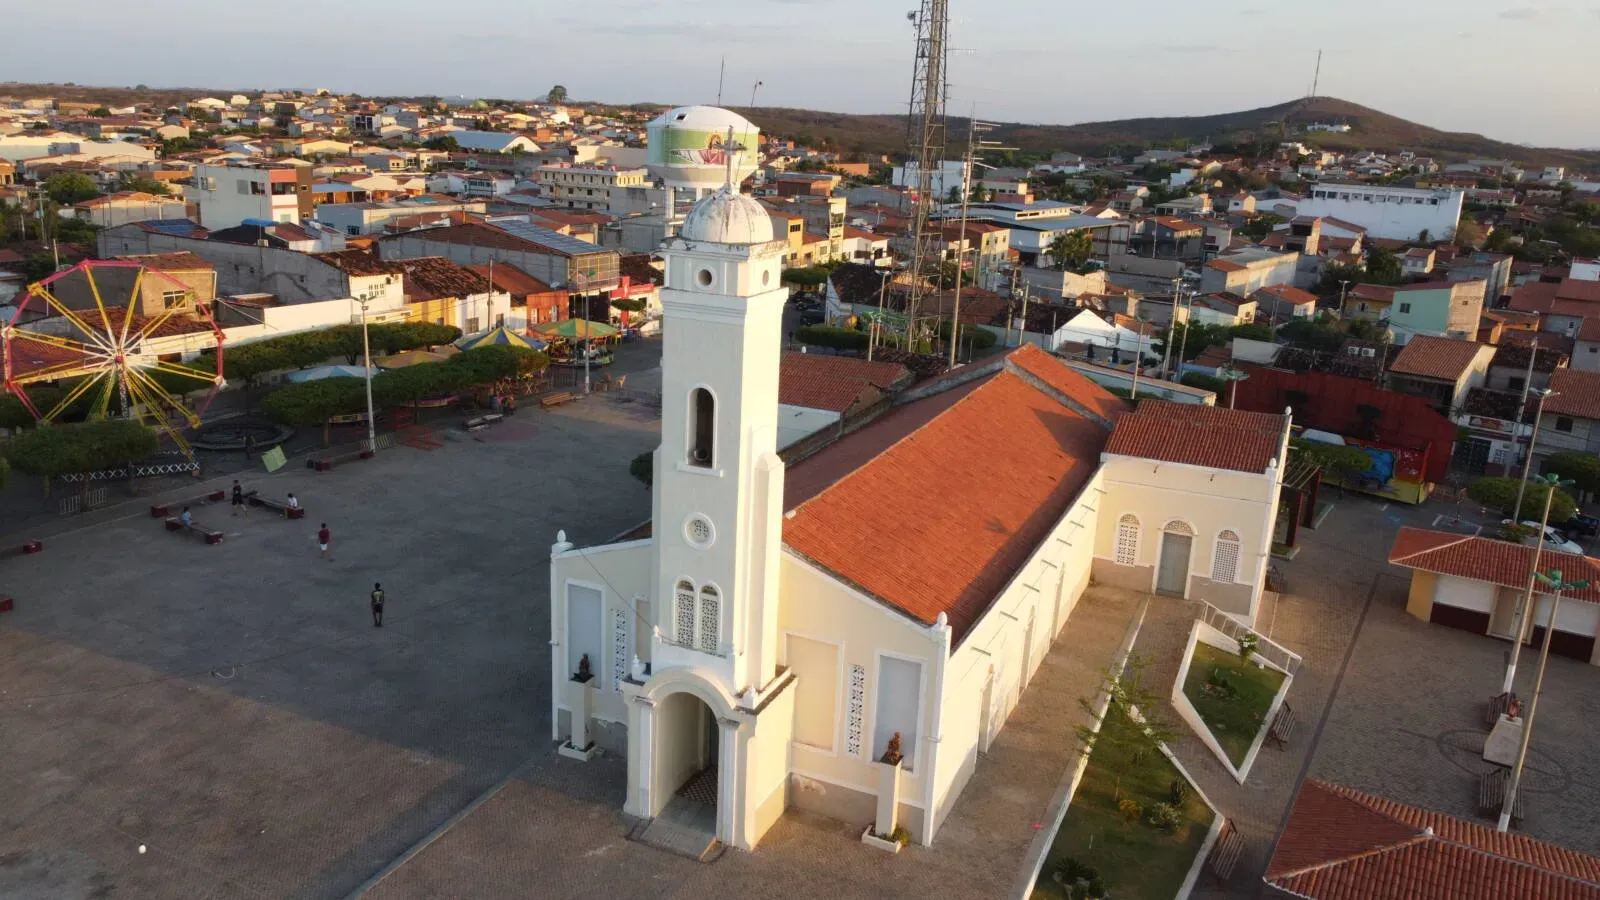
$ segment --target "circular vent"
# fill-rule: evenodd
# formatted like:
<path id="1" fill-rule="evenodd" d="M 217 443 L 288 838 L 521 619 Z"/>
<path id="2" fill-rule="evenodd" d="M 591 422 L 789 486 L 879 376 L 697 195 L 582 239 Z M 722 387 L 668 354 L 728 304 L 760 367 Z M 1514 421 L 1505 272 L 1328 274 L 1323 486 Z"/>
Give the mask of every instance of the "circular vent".
<path id="1" fill-rule="evenodd" d="M 714 530 L 710 521 L 705 516 L 695 515 L 689 518 L 685 525 L 685 537 L 691 545 L 703 549 L 710 546 L 714 539 Z"/>

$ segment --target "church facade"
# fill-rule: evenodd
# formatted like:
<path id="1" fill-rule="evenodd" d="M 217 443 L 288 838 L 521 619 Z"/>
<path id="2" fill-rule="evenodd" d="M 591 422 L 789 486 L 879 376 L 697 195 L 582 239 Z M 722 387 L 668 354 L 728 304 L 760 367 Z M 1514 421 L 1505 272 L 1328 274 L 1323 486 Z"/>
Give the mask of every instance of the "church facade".
<path id="1" fill-rule="evenodd" d="M 790 467 L 778 452 L 778 384 L 784 290 L 779 284 L 783 250 L 761 205 L 726 188 L 699 201 L 665 249 L 662 438 L 655 457 L 650 536 L 580 549 L 559 535 L 551 556 L 551 737 L 563 755 L 585 761 L 600 747 L 627 755 L 626 814 L 697 824 L 724 844 L 751 850 L 790 806 L 812 809 L 888 834 L 901 827 L 918 843 L 929 844 L 1093 579 L 1210 601 L 1249 623 L 1260 599 L 1288 433 L 1288 417 L 1146 401 L 1136 410 L 1035 347 L 1019 348 L 905 390 L 888 412 Z"/>

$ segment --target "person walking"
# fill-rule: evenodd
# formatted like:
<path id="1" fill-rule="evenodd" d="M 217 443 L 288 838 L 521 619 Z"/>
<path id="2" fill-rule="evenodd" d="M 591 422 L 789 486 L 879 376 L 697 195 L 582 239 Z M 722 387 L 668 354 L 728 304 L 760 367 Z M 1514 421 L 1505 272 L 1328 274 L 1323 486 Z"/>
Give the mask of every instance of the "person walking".
<path id="1" fill-rule="evenodd" d="M 253 434 L 245 436 L 244 445 L 244 451 L 247 462 L 255 456 L 256 440 Z"/>
<path id="2" fill-rule="evenodd" d="M 322 523 L 317 536 L 321 555 L 324 559 L 332 560 L 329 550 L 331 535 L 330 531 L 326 523 Z"/>
<path id="3" fill-rule="evenodd" d="M 241 483 L 237 479 L 233 481 L 231 494 L 232 500 L 232 516 L 238 516 L 244 509 L 245 503 Z"/>
<path id="4" fill-rule="evenodd" d="M 373 618 L 374 626 L 381 628 L 384 608 L 384 592 L 381 587 L 381 583 L 375 583 L 374 588 L 370 596 L 370 606 Z"/>

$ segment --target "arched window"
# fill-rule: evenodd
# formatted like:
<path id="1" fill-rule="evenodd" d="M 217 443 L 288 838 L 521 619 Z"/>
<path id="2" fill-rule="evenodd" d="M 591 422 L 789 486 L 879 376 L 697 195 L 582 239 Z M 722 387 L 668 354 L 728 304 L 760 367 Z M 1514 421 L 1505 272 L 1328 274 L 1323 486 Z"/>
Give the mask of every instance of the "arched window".
<path id="1" fill-rule="evenodd" d="M 696 617 L 695 588 L 692 582 L 686 579 L 678 581 L 675 590 L 674 621 L 676 642 L 685 646 L 692 646 L 694 642 Z"/>
<path id="2" fill-rule="evenodd" d="M 691 465 L 708 468 L 713 465 L 714 453 L 715 418 L 715 402 L 709 390 L 702 388 L 695 388 L 691 393 L 690 403 L 691 421 L 688 461 Z"/>
<path id="3" fill-rule="evenodd" d="M 1163 531 L 1168 533 L 1191 536 L 1195 534 L 1194 529 L 1187 523 L 1181 520 L 1171 520 L 1164 526 Z"/>
<path id="4" fill-rule="evenodd" d="M 1118 565 L 1131 566 L 1137 564 L 1140 524 L 1138 518 L 1132 514 L 1125 514 L 1119 520 L 1116 536 L 1115 551 L 1115 561 Z"/>
<path id="5" fill-rule="evenodd" d="M 1237 579 L 1240 549 L 1240 539 L 1235 531 L 1225 530 L 1219 533 L 1215 547 L 1212 574 L 1212 581 L 1220 583 L 1234 583 Z"/>
<path id="6" fill-rule="evenodd" d="M 700 590 L 699 629 L 697 649 L 708 654 L 717 654 L 720 635 L 720 594 L 714 586 L 708 585 Z"/>

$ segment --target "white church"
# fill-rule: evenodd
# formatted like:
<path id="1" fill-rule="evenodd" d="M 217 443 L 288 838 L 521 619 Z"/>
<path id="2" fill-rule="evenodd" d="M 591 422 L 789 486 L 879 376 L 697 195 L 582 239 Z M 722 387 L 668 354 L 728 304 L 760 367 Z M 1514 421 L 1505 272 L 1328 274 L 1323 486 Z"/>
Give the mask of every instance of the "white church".
<path id="1" fill-rule="evenodd" d="M 1289 433 L 1288 417 L 1146 400 L 1136 410 L 1035 347 L 1022 347 L 902 391 L 888 411 L 790 467 L 777 453 L 779 370 L 784 289 L 779 285 L 783 248 L 762 205 L 726 187 L 699 200 L 665 248 L 662 436 L 654 458 L 652 522 L 647 538 L 579 549 L 558 536 L 551 558 L 551 734 L 562 755 L 585 761 L 601 748 L 627 755 L 625 814 L 687 826 L 729 846 L 751 850 L 791 806 L 817 810 L 884 837 L 903 827 L 916 843 L 931 844 L 1057 635 L 1073 626 L 1073 607 L 1091 581 L 1206 600 L 1252 623 L 1263 586 Z"/>

